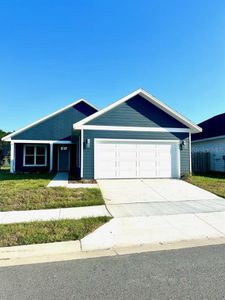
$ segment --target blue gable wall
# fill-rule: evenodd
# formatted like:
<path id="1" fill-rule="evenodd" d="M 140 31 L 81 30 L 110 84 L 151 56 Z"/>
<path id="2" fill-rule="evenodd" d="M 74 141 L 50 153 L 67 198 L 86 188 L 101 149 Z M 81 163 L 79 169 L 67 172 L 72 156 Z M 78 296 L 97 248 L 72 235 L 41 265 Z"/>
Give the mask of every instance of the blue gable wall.
<path id="1" fill-rule="evenodd" d="M 185 126 L 181 123 L 145 99 L 139 95 L 138 95 L 121 104 L 107 112 L 85 124 L 94 125 L 117 126 L 128 126 L 151 127 L 173 127 L 184 128 Z"/>
<path id="2" fill-rule="evenodd" d="M 90 115 L 96 112 L 96 109 L 95 109 L 84 102 L 79 102 L 79 103 L 43 121 L 12 137 L 12 140 L 22 139 L 29 140 L 71 140 L 72 128 L 73 124 Z"/>

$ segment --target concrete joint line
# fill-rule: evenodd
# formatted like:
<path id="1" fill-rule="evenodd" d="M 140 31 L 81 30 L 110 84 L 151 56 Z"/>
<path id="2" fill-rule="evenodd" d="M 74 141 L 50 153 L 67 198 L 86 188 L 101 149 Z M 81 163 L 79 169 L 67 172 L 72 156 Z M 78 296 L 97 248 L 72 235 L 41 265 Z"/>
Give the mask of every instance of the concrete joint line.
<path id="1" fill-rule="evenodd" d="M 112 218 L 113 218 L 113 216 L 109 210 L 106 204 L 106 202 L 104 205 L 107 211 Z"/>
<path id="2" fill-rule="evenodd" d="M 152 189 L 153 191 L 164 199 L 168 201 L 168 199 L 162 195 L 151 186 L 147 184 L 142 180 L 144 179 L 139 180 L 146 186 L 149 188 L 147 189 Z"/>
<path id="3" fill-rule="evenodd" d="M 59 212 L 58 219 L 60 220 L 61 213 L 61 209 L 60 207 Z"/>
<path id="4" fill-rule="evenodd" d="M 111 249 L 115 252 L 116 256 L 120 256 L 121 255 L 118 251 L 118 250 L 115 249 L 117 248 L 113 248 Z"/>
<path id="5" fill-rule="evenodd" d="M 83 251 L 82 248 L 82 243 L 80 239 L 79 241 L 80 251 L 82 252 Z"/>

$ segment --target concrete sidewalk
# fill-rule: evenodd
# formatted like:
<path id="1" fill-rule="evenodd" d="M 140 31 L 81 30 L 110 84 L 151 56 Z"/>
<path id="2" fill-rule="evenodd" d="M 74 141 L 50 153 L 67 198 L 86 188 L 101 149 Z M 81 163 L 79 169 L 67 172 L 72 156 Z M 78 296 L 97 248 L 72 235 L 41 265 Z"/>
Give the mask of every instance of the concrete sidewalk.
<path id="1" fill-rule="evenodd" d="M 108 204 L 107 207 L 112 216 L 116 218 L 121 217 L 142 217 L 170 215 L 183 214 L 215 212 L 225 211 L 225 199 L 219 197 L 214 199 L 195 200 L 179 201 L 167 201 L 169 202 L 164 201 L 160 202 L 156 201 L 157 202 L 134 203 L 118 204 L 112 205 Z"/>
<path id="2" fill-rule="evenodd" d="M 112 220 L 81 240 L 73 241 L 51 243 L 9 247 L 0 247 L 0 267 L 29 264 L 91 258 L 107 256 L 113 256 L 150 251 L 158 251 L 221 244 L 225 244 L 225 213 L 209 213 L 210 214 L 168 216 L 164 217 L 140 218 L 121 218 Z M 124 220 L 126 224 L 123 224 Z"/>
<path id="3" fill-rule="evenodd" d="M 115 218 L 97 229 L 97 230 L 85 237 L 81 241 L 82 250 L 87 251 L 99 249 L 106 249 L 116 247 L 138 246 L 142 245 L 153 244 L 170 243 L 200 239 L 219 238 L 225 238 L 225 212 L 214 212 L 210 213 L 190 214 L 169 215 L 165 216 Z"/>
<path id="4" fill-rule="evenodd" d="M 0 224 L 5 224 L 16 223 L 36 221 L 47 221 L 51 220 L 70 219 L 77 219 L 86 218 L 90 217 L 111 216 L 108 211 L 104 205 L 99 205 L 97 206 L 88 206 L 84 207 L 66 208 L 48 209 L 38 210 L 16 211 L 0 212 Z"/>

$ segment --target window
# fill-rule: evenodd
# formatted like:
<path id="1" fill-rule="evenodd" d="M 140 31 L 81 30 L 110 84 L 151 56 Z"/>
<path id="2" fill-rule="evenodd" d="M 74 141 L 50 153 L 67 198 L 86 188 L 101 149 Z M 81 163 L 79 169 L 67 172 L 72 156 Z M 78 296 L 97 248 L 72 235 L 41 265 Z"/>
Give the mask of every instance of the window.
<path id="1" fill-rule="evenodd" d="M 46 166 L 47 164 L 47 149 L 46 145 L 25 145 L 24 148 L 24 158 L 23 165 L 26 166 Z"/>

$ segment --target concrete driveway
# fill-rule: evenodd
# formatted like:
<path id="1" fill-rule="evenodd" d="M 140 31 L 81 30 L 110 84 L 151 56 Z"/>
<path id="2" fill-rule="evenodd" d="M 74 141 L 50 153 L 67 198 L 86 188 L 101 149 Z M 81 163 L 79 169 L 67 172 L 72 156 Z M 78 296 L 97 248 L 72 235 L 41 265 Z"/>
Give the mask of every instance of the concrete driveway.
<path id="1" fill-rule="evenodd" d="M 114 217 L 132 217 L 162 215 L 167 215 L 184 214 L 210 212 L 216 212 L 225 211 L 225 199 L 219 197 L 209 192 L 181 180 L 173 179 L 114 179 L 112 180 L 98 180 L 98 183 L 102 192 L 108 209 L 113 216 Z"/>
<path id="2" fill-rule="evenodd" d="M 189 242 L 195 244 L 195 240 L 207 241 L 221 239 L 225 242 L 225 199 L 218 197 L 215 195 L 181 180 L 169 179 L 134 179 L 129 180 L 99 180 L 98 183 L 100 187 L 108 209 L 111 214 L 114 218 L 81 240 L 82 250 L 104 249 L 118 247 L 127 247 L 148 245 L 155 246 L 174 243 Z"/>

